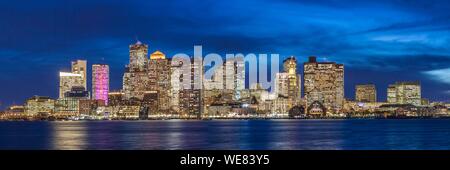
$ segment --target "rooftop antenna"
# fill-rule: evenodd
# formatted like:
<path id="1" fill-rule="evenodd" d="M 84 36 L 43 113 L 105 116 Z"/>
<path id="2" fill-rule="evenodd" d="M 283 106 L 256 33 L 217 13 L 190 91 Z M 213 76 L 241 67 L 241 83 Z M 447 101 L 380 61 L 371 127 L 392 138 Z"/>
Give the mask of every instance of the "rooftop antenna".
<path id="1" fill-rule="evenodd" d="M 136 44 L 142 44 L 142 42 L 140 42 L 140 41 L 137 35 L 135 36 Z"/>

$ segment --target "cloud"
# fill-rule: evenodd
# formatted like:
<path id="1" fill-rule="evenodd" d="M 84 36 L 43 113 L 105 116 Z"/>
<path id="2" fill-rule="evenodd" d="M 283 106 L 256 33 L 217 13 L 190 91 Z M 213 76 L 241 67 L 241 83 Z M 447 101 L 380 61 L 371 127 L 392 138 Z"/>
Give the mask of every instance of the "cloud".
<path id="1" fill-rule="evenodd" d="M 445 68 L 447 69 L 440 69 L 428 71 L 421 72 L 424 74 L 428 75 L 429 77 L 430 78 L 437 81 L 445 83 L 450 84 L 450 68 Z"/>

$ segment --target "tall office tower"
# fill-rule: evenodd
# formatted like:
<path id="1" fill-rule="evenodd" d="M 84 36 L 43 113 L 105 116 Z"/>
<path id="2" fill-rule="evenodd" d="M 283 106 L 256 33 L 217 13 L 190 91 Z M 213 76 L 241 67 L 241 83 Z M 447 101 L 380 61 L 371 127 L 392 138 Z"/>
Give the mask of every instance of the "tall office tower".
<path id="1" fill-rule="evenodd" d="M 71 91 L 72 87 L 78 86 L 79 87 L 84 87 L 85 83 L 84 79 L 82 74 L 78 74 L 67 72 L 60 72 L 59 77 L 60 81 L 59 90 L 59 98 L 63 98 L 65 97 L 64 94 L 69 91 Z"/>
<path id="2" fill-rule="evenodd" d="M 215 68 L 213 71 L 213 76 L 212 74 L 211 79 L 206 79 L 204 83 L 204 89 L 207 90 L 220 90 L 225 89 L 225 85 L 224 81 L 225 77 L 224 72 L 225 71 L 224 66 L 221 65 L 216 67 Z"/>
<path id="3" fill-rule="evenodd" d="M 391 85 L 389 85 L 388 92 L 388 101 L 389 103 L 402 104 L 406 104 L 421 105 L 421 86 L 419 82 L 396 82 L 395 84 Z M 395 101 L 394 99 L 393 95 L 394 97 L 395 95 Z"/>
<path id="4" fill-rule="evenodd" d="M 87 61 L 85 60 L 79 60 L 75 61 L 72 61 L 72 73 L 77 74 L 78 74 L 82 75 L 83 81 L 83 86 L 86 90 L 87 88 Z"/>
<path id="5" fill-rule="evenodd" d="M 93 99 L 96 100 L 100 100 L 104 101 L 104 104 L 107 105 L 108 103 L 109 83 L 109 67 L 108 65 L 100 64 L 96 64 L 92 65 L 92 87 Z"/>
<path id="6" fill-rule="evenodd" d="M 189 64 L 190 68 L 190 72 L 189 77 L 182 77 L 180 76 L 178 80 L 180 84 L 178 95 L 178 107 L 181 113 L 186 115 L 200 117 L 203 112 L 202 92 L 203 90 L 201 86 L 203 77 L 202 70 L 203 66 L 201 60 L 197 60 L 193 59 L 190 63 L 181 63 L 181 66 L 179 68 L 181 72 L 184 64 Z M 184 84 L 187 83 L 191 86 L 189 87 L 185 87 Z"/>
<path id="7" fill-rule="evenodd" d="M 376 102 L 376 88 L 374 84 L 363 84 L 359 85 L 356 85 L 355 90 L 355 100 L 358 102 Z"/>
<path id="8" fill-rule="evenodd" d="M 235 82 L 236 76 L 235 68 L 235 64 L 234 60 L 228 60 L 226 61 L 225 61 L 223 69 L 224 69 L 224 89 L 229 89 L 234 90 L 236 86 Z"/>
<path id="9" fill-rule="evenodd" d="M 171 84 L 171 101 L 170 101 L 172 109 L 178 112 L 179 110 L 179 93 L 182 88 L 182 84 L 183 78 L 181 75 L 182 71 L 182 67 L 183 63 L 181 61 L 177 63 L 171 63 L 171 80 L 170 78 Z"/>
<path id="10" fill-rule="evenodd" d="M 148 90 L 152 91 L 156 91 L 158 94 L 158 99 L 157 97 L 158 103 L 157 108 L 149 108 L 154 109 L 161 111 L 165 111 L 170 108 L 171 82 L 171 61 L 166 58 L 165 54 L 159 51 L 155 51 L 152 55 L 151 53 L 148 68 Z"/>
<path id="11" fill-rule="evenodd" d="M 241 90 L 245 90 L 245 63 L 243 58 L 231 58 L 233 59 L 228 59 L 224 64 L 224 89 L 234 90 L 233 91 L 233 96 L 234 100 L 237 100 L 241 98 L 240 95 Z"/>
<path id="12" fill-rule="evenodd" d="M 139 41 L 138 41 L 134 44 L 129 46 L 129 50 L 130 56 L 129 56 L 130 61 L 128 66 L 130 70 L 135 71 L 144 71 L 147 64 L 148 58 L 147 60 L 148 54 L 148 45 L 143 43 Z"/>
<path id="13" fill-rule="evenodd" d="M 394 85 L 389 85 L 387 91 L 387 102 L 391 104 L 396 104 L 397 102 L 396 90 L 396 86 Z"/>
<path id="14" fill-rule="evenodd" d="M 125 99 L 136 98 L 140 100 L 144 99 L 144 95 L 147 90 L 148 84 L 148 74 L 147 69 L 148 71 L 147 65 L 148 67 L 147 59 L 148 49 L 148 45 L 142 44 L 139 40 L 136 44 L 130 45 L 130 62 L 127 66 L 123 78 L 123 90 Z"/>
<path id="15" fill-rule="evenodd" d="M 286 97 L 289 99 L 296 101 L 300 99 L 301 97 L 301 77 L 299 73 L 298 75 L 296 69 L 297 63 L 296 58 L 293 56 L 292 56 L 283 61 L 285 62 L 283 64 L 284 68 L 284 72 L 287 73 L 288 79 L 287 81 L 288 83 L 287 89 L 288 87 L 288 93 Z"/>
<path id="16" fill-rule="evenodd" d="M 315 112 L 310 112 L 311 109 L 320 107 L 325 108 L 325 111 L 329 113 L 335 113 L 342 109 L 344 101 L 344 64 L 337 64 L 334 62 L 317 62 L 315 57 L 309 57 L 309 61 L 304 64 L 304 91 L 306 102 L 306 107 L 309 114 L 318 113 L 324 114 L 323 113 L 314 111 Z"/>
<path id="17" fill-rule="evenodd" d="M 202 90 L 203 88 L 203 73 L 204 75 L 203 68 L 203 64 L 202 59 L 196 58 L 194 57 L 191 62 L 191 89 Z"/>
<path id="18" fill-rule="evenodd" d="M 279 97 L 283 97 L 288 98 L 289 94 L 289 73 L 277 73 L 275 79 L 275 92 L 278 98 Z"/>

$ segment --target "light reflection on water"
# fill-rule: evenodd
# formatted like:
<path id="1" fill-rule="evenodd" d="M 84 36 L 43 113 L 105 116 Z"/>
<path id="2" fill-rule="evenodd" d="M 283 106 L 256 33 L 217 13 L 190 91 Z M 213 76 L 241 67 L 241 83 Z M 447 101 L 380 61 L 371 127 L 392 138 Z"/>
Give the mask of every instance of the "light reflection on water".
<path id="1" fill-rule="evenodd" d="M 52 132 L 53 132 L 53 143 L 52 141 L 53 146 L 52 149 L 65 150 L 75 150 L 86 149 L 87 143 L 87 139 L 88 134 L 87 130 L 87 126 L 85 122 L 56 122 L 54 124 Z"/>
<path id="2" fill-rule="evenodd" d="M 242 149 L 246 150 L 259 149 L 281 149 L 285 150 L 308 149 L 450 149 L 450 120 L 445 120 L 216 120 L 210 121 L 192 120 L 146 121 L 109 121 L 87 122 L 0 122 L 0 149 Z"/>

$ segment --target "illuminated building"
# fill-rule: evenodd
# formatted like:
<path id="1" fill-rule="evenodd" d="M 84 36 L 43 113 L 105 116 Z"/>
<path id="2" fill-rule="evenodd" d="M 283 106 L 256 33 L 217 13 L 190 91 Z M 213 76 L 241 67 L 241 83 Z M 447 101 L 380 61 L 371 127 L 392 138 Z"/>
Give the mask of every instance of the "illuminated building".
<path id="1" fill-rule="evenodd" d="M 105 105 L 109 104 L 108 103 L 109 82 L 109 65 L 95 64 L 93 65 L 92 66 L 92 98 L 95 100 L 101 100 L 105 102 Z"/>
<path id="2" fill-rule="evenodd" d="M 122 104 L 124 99 L 124 93 L 119 91 L 117 92 L 109 92 L 108 95 L 108 105 L 110 105 L 114 106 Z"/>
<path id="3" fill-rule="evenodd" d="M 301 97 L 301 77 L 299 74 L 298 75 L 296 70 L 297 64 L 297 62 L 294 56 L 292 56 L 283 61 L 285 62 L 283 63 L 284 71 L 286 74 L 287 72 L 287 97 L 292 100 L 295 101 L 299 100 Z"/>
<path id="4" fill-rule="evenodd" d="M 21 119 L 29 117 L 25 114 L 25 107 L 21 105 L 14 105 L 9 107 L 4 111 L 3 115 L 0 115 L 0 118 L 6 120 L 17 119 Z"/>
<path id="5" fill-rule="evenodd" d="M 83 76 L 80 74 L 65 72 L 60 72 L 59 77 L 60 82 L 59 89 L 59 98 L 64 98 L 64 94 L 72 89 L 72 87 L 79 86 L 80 86 L 84 87 Z"/>
<path id="6" fill-rule="evenodd" d="M 361 85 L 356 85 L 355 90 L 355 100 L 358 102 L 376 102 L 376 90 L 375 85 L 371 84 L 363 84 Z"/>
<path id="7" fill-rule="evenodd" d="M 393 104 L 397 103 L 397 99 L 396 86 L 394 85 L 389 85 L 387 91 L 387 101 L 388 103 Z"/>
<path id="8" fill-rule="evenodd" d="M 54 111 L 55 101 L 49 97 L 39 96 L 33 96 L 26 101 L 25 108 L 25 113 L 28 115 L 34 116 L 40 114 L 52 115 Z"/>
<path id="9" fill-rule="evenodd" d="M 213 70 L 213 74 L 211 77 L 211 79 L 205 79 L 204 84 L 204 89 L 207 90 L 211 90 L 218 89 L 216 90 L 226 89 L 225 82 L 224 83 L 225 76 L 224 71 L 225 73 L 225 67 L 221 65 L 216 67 L 215 66 L 215 70 Z M 229 79 L 228 81 L 232 83 L 234 83 L 235 82 L 231 79 L 231 82 Z M 233 78 L 230 76 L 229 76 L 229 78 Z"/>
<path id="10" fill-rule="evenodd" d="M 87 61 L 85 60 L 75 60 L 77 61 L 72 61 L 72 65 L 71 70 L 72 68 L 72 73 L 81 75 L 83 80 L 82 81 L 82 85 L 86 90 L 87 88 Z"/>
<path id="11" fill-rule="evenodd" d="M 327 113 L 337 113 L 343 107 L 344 101 L 344 64 L 337 64 L 334 62 L 317 62 L 315 57 L 309 57 L 309 61 L 304 64 L 304 91 L 306 103 L 306 107 L 309 114 L 323 114 L 323 111 L 319 111 L 325 108 Z M 310 111 L 309 107 L 314 107 L 313 112 L 309 112 Z"/>
<path id="12" fill-rule="evenodd" d="M 58 116 L 79 116 L 80 114 L 80 101 L 83 100 L 90 100 L 89 93 L 83 86 L 73 86 L 72 89 L 64 94 L 64 98 L 61 98 L 55 101 L 55 114 Z"/>
<path id="13" fill-rule="evenodd" d="M 147 65 L 148 58 L 147 60 L 148 54 L 148 45 L 141 43 L 143 42 L 138 41 L 134 44 L 129 46 L 129 51 L 130 55 L 128 68 L 130 69 L 130 72 L 137 71 L 144 71 Z"/>
<path id="14" fill-rule="evenodd" d="M 271 109 L 271 113 L 282 114 L 287 114 L 290 108 L 289 103 L 289 99 L 286 97 L 279 97 L 273 100 L 272 101 Z"/>
<path id="15" fill-rule="evenodd" d="M 75 116 L 79 116 L 80 111 L 79 106 L 79 99 L 71 98 L 59 98 L 61 99 L 57 99 L 55 103 L 55 115 L 59 117 Z"/>
<path id="16" fill-rule="evenodd" d="M 241 98 L 240 95 L 241 90 L 245 90 L 245 66 L 244 59 L 242 58 L 235 58 L 231 59 L 228 59 L 224 64 L 224 75 L 224 89 L 234 90 L 233 91 L 234 99 L 237 100 Z"/>
<path id="17" fill-rule="evenodd" d="M 179 92 L 179 106 L 181 114 L 186 115 L 190 117 L 195 117 L 199 118 L 201 116 L 202 112 L 202 101 L 201 90 L 199 89 L 184 89 Z"/>
<path id="18" fill-rule="evenodd" d="M 275 82 L 275 93 L 276 93 L 278 97 L 288 97 L 289 95 L 289 74 L 287 73 L 276 73 Z"/>
<path id="19" fill-rule="evenodd" d="M 170 77 L 171 79 L 171 61 L 166 58 L 165 54 L 159 51 L 156 51 L 150 55 L 150 59 L 148 65 L 148 91 L 153 91 L 157 93 L 157 103 L 155 106 L 150 109 L 158 112 L 164 112 L 169 110 L 170 106 L 171 84 Z"/>
<path id="20" fill-rule="evenodd" d="M 170 104 L 172 109 L 178 112 L 179 110 L 179 92 L 182 88 L 182 84 L 181 84 L 183 77 L 181 76 L 182 71 L 182 67 L 183 63 L 181 61 L 178 63 L 171 63 L 171 73 L 172 73 L 170 81 L 171 81 L 171 97 Z"/>
<path id="21" fill-rule="evenodd" d="M 147 70 L 148 62 L 147 58 L 148 52 L 148 45 L 142 44 L 139 40 L 136 44 L 130 45 L 129 50 L 130 48 L 130 62 L 127 66 L 123 78 L 123 90 L 125 99 L 136 98 L 142 100 L 144 96 L 145 91 L 147 91 L 148 83 L 148 74 Z"/>
<path id="22" fill-rule="evenodd" d="M 197 60 L 193 59 L 190 63 L 190 67 L 191 71 L 188 75 L 191 79 L 183 77 L 179 79 L 181 85 L 186 83 L 190 84 L 190 88 L 185 88 L 187 87 L 182 86 L 178 94 L 178 101 L 180 113 L 187 116 L 192 117 L 200 118 L 203 112 L 203 103 L 202 101 L 203 97 L 202 93 L 202 89 L 197 89 L 196 86 L 201 88 L 202 82 L 202 75 L 203 65 L 201 60 Z M 184 82 L 189 81 L 191 82 Z"/>
<path id="23" fill-rule="evenodd" d="M 394 84 L 389 86 L 388 91 L 388 103 L 401 104 L 412 104 L 418 106 L 422 104 L 421 93 L 421 87 L 419 82 L 397 82 Z M 394 98 L 395 95 L 395 100 Z"/>

